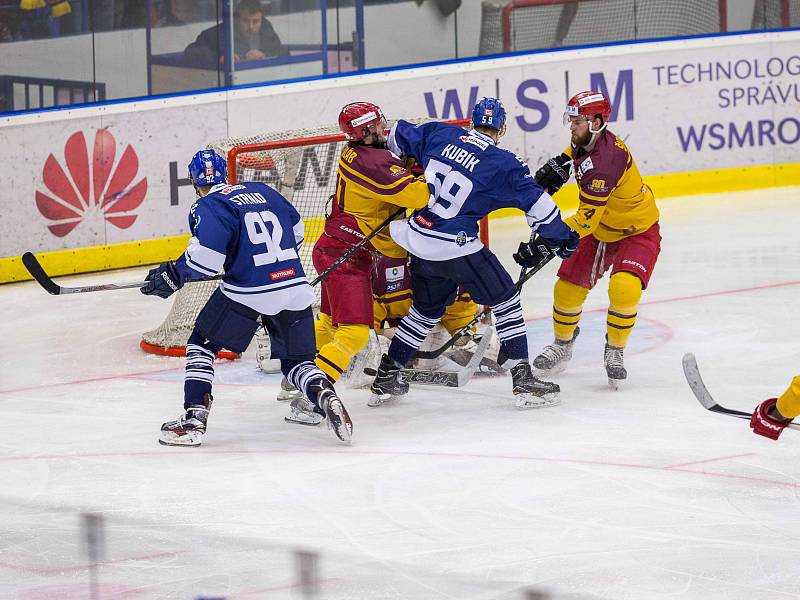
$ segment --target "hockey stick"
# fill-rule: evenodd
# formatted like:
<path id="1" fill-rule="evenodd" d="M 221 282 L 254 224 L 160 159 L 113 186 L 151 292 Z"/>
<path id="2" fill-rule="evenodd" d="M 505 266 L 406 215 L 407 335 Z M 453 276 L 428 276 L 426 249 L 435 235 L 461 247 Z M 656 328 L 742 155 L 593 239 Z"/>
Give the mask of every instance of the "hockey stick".
<path id="1" fill-rule="evenodd" d="M 42 287 L 51 295 L 59 295 L 122 289 L 141 288 L 147 285 L 147 281 L 124 283 L 112 283 L 96 285 L 72 287 L 58 285 L 46 272 L 36 257 L 31 252 L 27 252 L 22 255 L 22 262 L 28 271 L 37 282 Z M 217 275 L 212 277 L 195 280 L 191 280 L 188 282 L 203 281 L 208 281 L 221 279 L 224 275 Z"/>
<path id="2" fill-rule="evenodd" d="M 114 283 L 86 286 L 71 287 L 58 285 L 45 271 L 38 259 L 30 252 L 25 252 L 22 256 L 22 263 L 34 279 L 50 294 L 58 295 L 124 289 L 141 288 L 147 285 L 148 281 L 124 283 Z M 342 264 L 351 256 L 388 225 L 397 216 L 404 212 L 405 208 L 401 207 L 391 215 L 366 237 L 346 252 L 333 264 L 320 275 L 309 284 L 313 286 L 321 281 Z M 225 276 L 221 274 L 211 277 L 192 280 L 187 282 L 209 281 L 221 279 Z"/>
<path id="3" fill-rule="evenodd" d="M 429 369 L 423 369 L 405 368 L 399 370 L 403 380 L 408 383 L 447 387 L 463 387 L 473 376 L 478 368 L 483 357 L 494 334 L 493 330 L 488 330 L 481 340 L 472 356 L 465 366 L 455 371 L 441 371 Z M 375 376 L 378 372 L 371 368 L 364 369 L 364 373 L 370 376 Z"/>
<path id="4" fill-rule="evenodd" d="M 727 408 L 720 405 L 715 401 L 706 387 L 701 377 L 695 356 L 691 353 L 687 353 L 683 357 L 682 361 L 684 373 L 688 384 L 700 404 L 709 411 L 741 419 L 750 420 L 753 414 L 746 412 Z M 788 428 L 800 430 L 800 423 L 789 423 Z"/>
<path id="5" fill-rule="evenodd" d="M 323 280 L 332 272 L 345 262 L 355 253 L 393 221 L 398 216 L 405 213 L 406 207 L 401 207 L 393 213 L 363 239 L 347 251 L 312 281 L 309 285 L 314 286 Z"/>
<path id="6" fill-rule="evenodd" d="M 431 359 L 436 358 L 454 346 L 458 339 L 467 334 L 472 328 L 475 325 L 491 311 L 487 308 L 476 315 L 470 322 L 457 332 L 443 345 L 436 350 L 426 351 L 417 351 L 415 358 Z M 521 290 L 522 286 L 537 273 L 557 255 L 551 250 L 549 254 L 538 264 L 529 270 L 523 269 L 520 277 L 515 285 L 517 290 Z"/>

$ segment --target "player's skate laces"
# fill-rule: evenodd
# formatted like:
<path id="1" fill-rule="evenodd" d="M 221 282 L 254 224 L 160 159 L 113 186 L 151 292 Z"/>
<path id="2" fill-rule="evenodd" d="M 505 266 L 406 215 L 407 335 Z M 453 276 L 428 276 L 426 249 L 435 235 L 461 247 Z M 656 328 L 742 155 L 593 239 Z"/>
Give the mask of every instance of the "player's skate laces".
<path id="1" fill-rule="evenodd" d="M 394 361 L 387 354 L 383 354 L 374 380 L 370 388 L 372 396 L 368 402 L 369 406 L 374 407 L 396 399 L 408 392 L 409 388 L 409 384 L 402 379 L 402 375 L 399 368 Z"/>
<path id="2" fill-rule="evenodd" d="M 352 432 L 353 427 L 352 422 L 343 404 L 336 394 L 332 386 L 324 388 L 318 395 L 317 400 L 327 419 L 328 426 L 340 440 L 348 444 L 351 442 Z"/>
<path id="3" fill-rule="evenodd" d="M 284 418 L 285 422 L 313 426 L 320 424 L 324 417 L 324 412 L 318 408 L 310 401 L 301 394 L 291 401 L 289 412 Z"/>
<path id="4" fill-rule="evenodd" d="M 627 376 L 627 372 L 624 366 L 623 348 L 610 346 L 606 341 L 604 353 L 604 362 L 609 384 L 613 388 L 617 390 L 621 382 L 625 380 Z"/>
<path id="5" fill-rule="evenodd" d="M 160 431 L 159 443 L 163 445 L 190 446 L 199 446 L 202 442 L 202 438 L 205 432 L 211 405 L 213 401 L 211 394 L 205 394 L 201 405 L 191 405 L 182 416 L 176 420 L 163 423 Z"/>
<path id="6" fill-rule="evenodd" d="M 580 331 L 579 327 L 576 327 L 573 337 L 568 341 L 555 340 L 552 344 L 546 346 L 538 356 L 536 356 L 533 362 L 533 366 L 537 371 L 541 372 L 545 371 L 555 373 L 563 371 L 572 357 L 572 352 L 574 343 Z"/>
<path id="7" fill-rule="evenodd" d="M 281 388 L 276 398 L 279 401 L 283 401 L 294 400 L 298 398 L 303 398 L 302 392 L 289 382 L 286 377 L 283 377 L 280 384 Z"/>
<path id="8" fill-rule="evenodd" d="M 533 375 L 530 364 L 526 361 L 518 364 L 511 369 L 513 389 L 513 394 L 517 396 L 516 407 L 521 408 L 534 408 L 558 405 L 560 401 L 558 397 L 561 388 L 556 384 L 538 379 Z"/>

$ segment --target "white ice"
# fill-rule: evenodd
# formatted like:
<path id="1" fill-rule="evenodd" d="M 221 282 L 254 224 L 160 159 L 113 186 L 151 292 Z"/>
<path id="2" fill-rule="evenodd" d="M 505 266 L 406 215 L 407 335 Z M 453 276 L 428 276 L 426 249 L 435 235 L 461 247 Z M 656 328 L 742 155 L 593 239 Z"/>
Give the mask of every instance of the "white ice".
<path id="1" fill-rule="evenodd" d="M 366 391 L 341 390 L 355 425 L 353 446 L 341 446 L 327 429 L 284 424 L 286 405 L 275 401 L 279 376 L 259 374 L 253 359 L 218 363 L 214 405 L 203 447 L 192 449 L 158 446 L 157 429 L 182 411 L 182 359 L 153 357 L 137 349 L 141 332 L 158 324 L 171 304 L 132 290 L 52 297 L 32 282 L 0 286 L 0 598 L 289 598 L 518 599 L 539 597 L 655 600 L 680 598 L 761 600 L 800 597 L 800 434 L 788 430 L 777 443 L 751 434 L 746 421 L 704 412 L 687 388 L 680 366 L 683 353 L 694 351 L 709 387 L 720 403 L 748 412 L 764 398 L 780 394 L 800 368 L 800 320 L 796 311 L 800 280 L 800 189 L 776 189 L 671 199 L 661 202 L 663 250 L 626 353 L 629 382 L 618 393 L 608 389 L 602 364 L 607 278 L 589 296 L 573 363 L 556 380 L 562 387 L 561 406 L 524 412 L 514 408 L 509 377 L 474 379 L 462 389 L 416 388 L 398 405 L 368 408 Z M 555 264 L 526 284 L 522 294 L 533 354 L 551 340 L 550 311 Z M 492 247 L 515 274 L 509 255 L 526 234 L 522 217 L 493 221 Z M 318 553 L 321 575 L 316 596 L 296 586 L 294 548 Z M 79 524 L 82 510 L 104 515 L 104 547 L 89 557 Z M 138 280 L 145 268 L 63 278 L 64 283 Z"/>

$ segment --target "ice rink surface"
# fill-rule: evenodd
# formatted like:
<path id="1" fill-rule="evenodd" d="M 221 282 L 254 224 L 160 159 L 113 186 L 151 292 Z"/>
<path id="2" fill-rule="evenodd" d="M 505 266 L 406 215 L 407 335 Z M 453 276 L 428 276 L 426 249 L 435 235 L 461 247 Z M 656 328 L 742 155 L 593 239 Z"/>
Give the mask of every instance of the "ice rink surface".
<path id="1" fill-rule="evenodd" d="M 340 389 L 354 422 L 353 446 L 341 446 L 327 429 L 285 424 L 286 404 L 275 401 L 280 376 L 260 374 L 253 359 L 218 363 L 214 405 L 203 448 L 159 447 L 157 429 L 182 411 L 182 359 L 153 357 L 137 349 L 141 332 L 158 325 L 171 303 L 130 290 L 52 297 L 32 282 L 0 286 L 3 315 L 0 339 L 0 599 L 138 598 L 501 599 L 544 598 L 661 600 L 674 598 L 764 600 L 800 597 L 800 433 L 788 430 L 777 443 L 751 434 L 746 422 L 705 412 L 694 399 L 681 373 L 681 355 L 694 351 L 709 388 L 721 404 L 748 411 L 765 398 L 780 394 L 800 368 L 800 322 L 796 310 L 800 293 L 799 188 L 774 189 L 661 201 L 663 251 L 626 352 L 628 383 L 618 393 L 608 389 L 602 362 L 607 276 L 589 296 L 573 363 L 555 379 L 562 387 L 560 407 L 523 411 L 514 408 L 509 377 L 475 378 L 463 389 L 416 388 L 397 406 L 366 407 L 367 391 Z M 555 264 L 527 283 L 522 295 L 533 354 L 551 340 L 550 311 Z M 516 275 L 509 255 L 527 234 L 522 217 L 492 221 L 492 247 Z M 321 575 L 316 596 L 296 586 L 294 548 L 318 552 Z M 103 543 L 96 556 L 88 556 L 80 528 L 80 510 L 104 515 Z M 62 278 L 63 283 L 137 280 L 146 269 Z"/>

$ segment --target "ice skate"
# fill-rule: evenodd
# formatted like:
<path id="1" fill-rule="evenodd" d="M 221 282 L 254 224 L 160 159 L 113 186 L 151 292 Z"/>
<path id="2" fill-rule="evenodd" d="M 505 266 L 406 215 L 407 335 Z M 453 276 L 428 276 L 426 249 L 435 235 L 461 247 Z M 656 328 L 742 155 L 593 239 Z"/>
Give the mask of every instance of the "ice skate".
<path id="1" fill-rule="evenodd" d="M 320 424 L 324 417 L 324 412 L 316 407 L 300 393 L 300 395 L 294 398 L 291 402 L 289 412 L 284 419 L 287 423 L 291 423 L 304 425 L 315 426 Z"/>
<path id="2" fill-rule="evenodd" d="M 280 384 L 281 388 L 277 395 L 276 400 L 281 401 L 293 401 L 299 398 L 303 398 L 302 392 L 295 387 L 284 377 L 283 377 Z"/>
<path id="3" fill-rule="evenodd" d="M 627 372 L 624 366 L 623 353 L 625 349 L 611 346 L 606 342 L 604 353 L 604 363 L 608 378 L 609 385 L 612 389 L 617 390 L 627 377 Z"/>
<path id="4" fill-rule="evenodd" d="M 201 405 L 192 405 L 176 420 L 163 423 L 160 431 L 159 443 L 163 445 L 186 446 L 201 446 L 203 436 L 206 430 L 207 421 L 213 398 L 210 394 L 205 394 Z"/>
<path id="5" fill-rule="evenodd" d="M 564 342 L 556 339 L 552 344 L 546 346 L 540 354 L 536 356 L 533 362 L 533 368 L 540 374 L 544 373 L 551 374 L 562 372 L 566 367 L 572 356 L 573 345 L 580 331 L 579 327 L 576 327 L 572 338 L 568 341 Z"/>
<path id="6" fill-rule="evenodd" d="M 370 387 L 372 396 L 368 402 L 368 406 L 375 407 L 386 403 L 395 401 L 408 392 L 409 386 L 402 378 L 400 369 L 388 355 L 389 354 L 383 354 L 376 376 Z"/>
<path id="7" fill-rule="evenodd" d="M 324 413 L 327 419 L 328 426 L 334 433 L 340 441 L 350 444 L 351 442 L 353 425 L 348 413 L 332 386 L 326 381 L 323 385 L 323 389 L 318 393 L 317 398 L 320 410 Z"/>
<path id="8" fill-rule="evenodd" d="M 533 375 L 530 364 L 526 361 L 518 364 L 511 369 L 513 388 L 513 394 L 517 397 L 516 406 L 521 409 L 547 407 L 560 404 L 559 394 L 560 388 L 557 384 L 538 379 Z"/>

